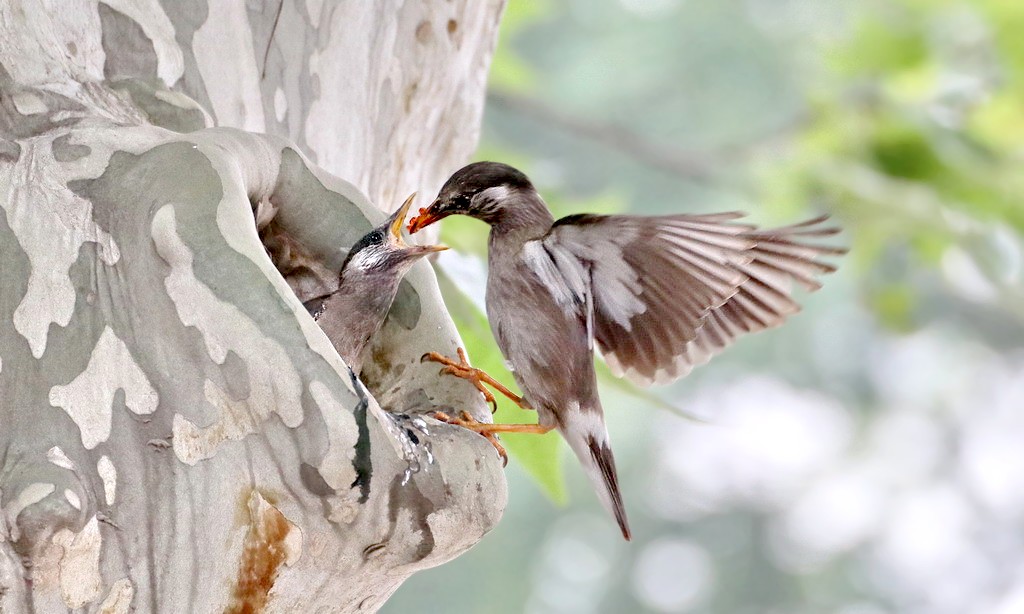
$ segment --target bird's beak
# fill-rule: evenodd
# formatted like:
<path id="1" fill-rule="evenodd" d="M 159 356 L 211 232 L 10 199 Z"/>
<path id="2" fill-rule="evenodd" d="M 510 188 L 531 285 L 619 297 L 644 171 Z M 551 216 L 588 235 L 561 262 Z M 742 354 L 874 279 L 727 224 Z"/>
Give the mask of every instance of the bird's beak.
<path id="1" fill-rule="evenodd" d="M 389 222 L 389 233 L 392 240 L 400 247 L 406 247 L 402 234 L 402 228 L 409 209 L 417 194 L 414 192 L 405 200 L 398 210 L 393 213 Z"/>
<path id="2" fill-rule="evenodd" d="M 440 202 L 436 199 L 431 205 L 426 208 L 420 210 L 418 214 L 409 222 L 408 229 L 410 234 L 414 234 L 419 230 L 428 226 L 447 216 L 436 212 Z"/>
<path id="3" fill-rule="evenodd" d="M 402 250 L 406 254 L 410 256 L 421 256 L 436 252 L 447 250 L 449 248 L 444 245 L 410 245 L 406 243 L 402 235 L 403 223 L 410 207 L 415 198 L 416 194 L 415 192 L 407 198 L 399 209 L 393 214 L 389 224 L 389 234 L 391 240 L 397 248 Z"/>

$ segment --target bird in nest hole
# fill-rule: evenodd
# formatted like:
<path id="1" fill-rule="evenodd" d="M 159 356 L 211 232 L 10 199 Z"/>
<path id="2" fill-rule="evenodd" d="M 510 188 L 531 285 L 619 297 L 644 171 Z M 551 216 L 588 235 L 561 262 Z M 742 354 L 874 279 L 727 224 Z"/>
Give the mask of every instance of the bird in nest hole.
<path id="1" fill-rule="evenodd" d="M 363 350 L 374 334 L 380 329 L 397 294 L 401 280 L 415 262 L 426 255 L 447 249 L 444 245 L 409 245 L 402 238 L 402 224 L 414 198 L 415 192 L 382 224 L 372 230 L 355 243 L 349 252 L 339 272 L 339 282 L 336 291 L 306 300 L 303 304 L 327 335 L 343 360 L 356 373 L 361 372 L 361 357 Z"/>

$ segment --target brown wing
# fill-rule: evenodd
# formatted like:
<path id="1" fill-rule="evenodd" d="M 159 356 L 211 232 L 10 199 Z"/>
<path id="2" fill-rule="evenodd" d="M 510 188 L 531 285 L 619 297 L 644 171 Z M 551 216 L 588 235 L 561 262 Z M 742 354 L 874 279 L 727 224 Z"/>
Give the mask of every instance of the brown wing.
<path id="1" fill-rule="evenodd" d="M 800 308 L 790 296 L 794 282 L 812 291 L 820 286 L 815 276 L 835 269 L 817 259 L 842 250 L 814 245 L 807 240 L 833 234 L 837 231 L 819 226 L 825 217 L 774 230 L 762 230 L 734 221 L 741 215 L 735 213 L 700 216 L 681 215 L 650 217 L 628 216 L 571 216 L 558 222 L 543 242 L 556 263 L 566 260 L 563 250 L 577 258 L 593 303 L 593 336 L 612 371 L 639 384 L 666 383 L 682 376 L 726 347 L 739 335 L 776 326 Z M 560 272 L 570 278 L 565 265 L 559 264 Z"/>

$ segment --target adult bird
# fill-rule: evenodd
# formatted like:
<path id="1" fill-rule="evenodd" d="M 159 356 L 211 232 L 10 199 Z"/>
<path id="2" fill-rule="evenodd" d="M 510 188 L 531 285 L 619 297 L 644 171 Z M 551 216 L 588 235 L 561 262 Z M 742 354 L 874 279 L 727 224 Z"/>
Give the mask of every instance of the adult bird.
<path id="1" fill-rule="evenodd" d="M 709 359 L 742 334 L 776 326 L 800 308 L 790 295 L 794 283 L 810 290 L 821 287 L 815 276 L 835 270 L 818 258 L 845 251 L 807 242 L 838 231 L 820 226 L 825 216 L 783 228 L 763 230 L 736 221 L 742 214 L 638 216 L 628 215 L 572 215 L 556 221 L 528 178 L 514 167 L 494 162 L 477 162 L 460 169 L 445 183 L 435 201 L 408 224 L 412 233 L 455 213 L 470 216 L 490 224 L 486 309 L 492 330 L 523 394 L 520 404 L 538 411 L 538 425 L 479 424 L 465 417 L 451 420 L 486 435 L 496 432 L 545 432 L 556 428 L 568 442 L 627 540 L 630 534 L 596 382 L 592 353 L 596 344 L 613 372 L 643 385 L 673 381 Z M 490 378 L 461 361 L 445 363 L 476 383 Z"/>
<path id="2" fill-rule="evenodd" d="M 415 193 L 381 225 L 373 229 L 354 244 L 340 269 L 337 289 L 330 293 L 307 300 L 304 305 L 327 335 L 343 360 L 356 374 L 361 371 L 361 354 L 370 339 L 382 326 L 404 275 L 415 262 L 426 255 L 447 249 L 444 245 L 407 245 L 402 237 L 402 226 Z"/>

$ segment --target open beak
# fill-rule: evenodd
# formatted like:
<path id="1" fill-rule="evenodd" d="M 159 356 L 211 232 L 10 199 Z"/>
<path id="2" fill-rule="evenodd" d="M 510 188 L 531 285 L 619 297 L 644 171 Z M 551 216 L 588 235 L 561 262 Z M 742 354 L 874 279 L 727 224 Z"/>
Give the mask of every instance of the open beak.
<path id="1" fill-rule="evenodd" d="M 393 215 L 390 221 L 389 228 L 390 237 L 395 246 L 409 255 L 421 256 L 431 253 L 443 251 L 449 248 L 444 245 L 410 245 L 406 243 L 402 235 L 402 231 L 403 223 L 410 207 L 415 198 L 416 194 L 415 192 L 406 199 L 402 205 Z"/>
<path id="2" fill-rule="evenodd" d="M 419 213 L 409 222 L 408 229 L 410 234 L 414 234 L 419 230 L 428 226 L 438 221 L 444 217 L 443 215 L 438 215 L 435 210 L 438 203 L 436 199 L 429 207 L 420 209 Z"/>

